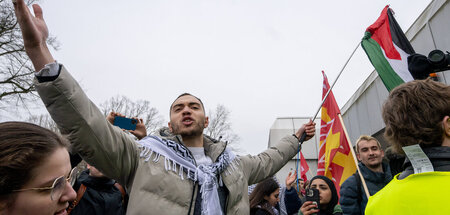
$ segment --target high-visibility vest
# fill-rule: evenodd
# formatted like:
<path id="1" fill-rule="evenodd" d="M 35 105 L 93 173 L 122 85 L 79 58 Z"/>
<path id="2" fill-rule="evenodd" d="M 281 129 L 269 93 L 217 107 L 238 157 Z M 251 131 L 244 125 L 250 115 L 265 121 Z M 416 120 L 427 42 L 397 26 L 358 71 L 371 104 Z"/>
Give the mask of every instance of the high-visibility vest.
<path id="1" fill-rule="evenodd" d="M 428 172 L 426 173 L 413 174 L 401 180 L 397 179 L 399 175 L 396 175 L 392 181 L 381 190 L 374 195 L 370 197 L 365 212 L 366 215 L 390 214 L 401 215 L 406 214 L 404 215 L 416 214 L 420 215 L 429 214 L 450 214 L 450 172 Z"/>

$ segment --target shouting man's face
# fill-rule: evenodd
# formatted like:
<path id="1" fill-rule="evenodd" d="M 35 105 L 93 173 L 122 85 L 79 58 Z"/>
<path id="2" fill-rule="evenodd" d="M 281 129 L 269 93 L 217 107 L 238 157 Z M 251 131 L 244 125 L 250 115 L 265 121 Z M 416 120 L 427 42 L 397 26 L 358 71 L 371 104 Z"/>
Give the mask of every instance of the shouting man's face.
<path id="1" fill-rule="evenodd" d="M 197 136 L 202 134 L 204 129 L 208 126 L 208 119 L 205 115 L 204 109 L 201 103 L 196 97 L 189 95 L 184 95 L 175 100 L 171 107 L 170 113 L 170 117 L 169 128 L 172 133 L 184 137 L 192 137 Z"/>

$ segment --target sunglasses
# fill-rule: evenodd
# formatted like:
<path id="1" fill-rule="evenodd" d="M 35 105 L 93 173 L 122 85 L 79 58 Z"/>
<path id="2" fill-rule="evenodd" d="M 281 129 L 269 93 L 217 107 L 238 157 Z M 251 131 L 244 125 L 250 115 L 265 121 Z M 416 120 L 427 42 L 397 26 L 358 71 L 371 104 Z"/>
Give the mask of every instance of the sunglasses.
<path id="1" fill-rule="evenodd" d="M 51 192 L 50 197 L 52 201 L 60 198 L 65 189 L 66 182 L 68 182 L 72 187 L 76 179 L 76 178 L 78 174 L 78 168 L 76 167 L 71 170 L 71 171 L 68 177 L 66 178 L 63 176 L 61 176 L 54 180 L 54 181 L 51 187 L 34 188 L 30 188 L 15 190 L 12 191 L 15 192 L 19 192 L 33 190 L 51 190 Z"/>

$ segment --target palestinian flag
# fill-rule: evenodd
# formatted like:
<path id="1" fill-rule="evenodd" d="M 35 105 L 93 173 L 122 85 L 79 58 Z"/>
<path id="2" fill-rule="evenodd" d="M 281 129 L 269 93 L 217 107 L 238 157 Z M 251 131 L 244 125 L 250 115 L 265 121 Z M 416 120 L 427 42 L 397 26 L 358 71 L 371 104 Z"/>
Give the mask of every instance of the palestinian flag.
<path id="1" fill-rule="evenodd" d="M 413 80 L 412 76 L 408 69 L 407 57 L 412 54 L 415 53 L 411 45 L 398 24 L 393 16 L 392 11 L 387 5 L 376 22 L 367 28 L 361 44 L 372 64 L 375 68 L 383 82 L 389 91 L 401 84 Z"/>

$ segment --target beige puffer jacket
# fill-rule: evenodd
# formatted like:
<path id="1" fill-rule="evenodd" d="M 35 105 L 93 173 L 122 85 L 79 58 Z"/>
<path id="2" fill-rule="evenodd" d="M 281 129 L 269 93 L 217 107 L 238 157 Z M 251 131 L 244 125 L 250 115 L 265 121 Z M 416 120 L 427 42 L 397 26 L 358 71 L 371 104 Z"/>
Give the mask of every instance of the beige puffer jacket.
<path id="1" fill-rule="evenodd" d="M 102 113 L 89 99 L 71 75 L 62 67 L 59 76 L 53 81 L 39 83 L 35 80 L 36 88 L 48 110 L 63 134 L 67 134 L 69 139 L 73 146 L 87 162 L 95 166 L 108 176 L 117 180 L 122 184 L 126 186 L 130 196 L 127 214 L 192 214 L 198 186 L 192 181 L 187 179 L 182 180 L 176 172 L 166 171 L 164 164 L 164 158 L 160 158 L 158 162 L 148 161 L 140 157 L 140 149 L 134 140 L 120 129 L 108 123 Z M 231 174 L 226 174 L 229 168 L 221 174 L 224 184 L 229 191 L 226 210 L 226 214 L 249 214 L 248 185 L 256 183 L 274 174 L 295 155 L 299 147 L 298 140 L 292 136 L 287 136 L 281 140 L 279 144 L 255 156 L 240 156 L 235 161 L 238 168 L 230 170 Z M 204 144 L 205 154 L 215 161 L 225 149 L 226 145 L 222 142 L 214 143 L 208 138 L 204 138 Z"/>

